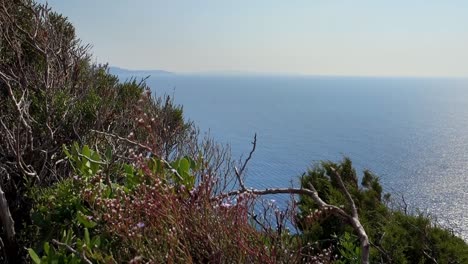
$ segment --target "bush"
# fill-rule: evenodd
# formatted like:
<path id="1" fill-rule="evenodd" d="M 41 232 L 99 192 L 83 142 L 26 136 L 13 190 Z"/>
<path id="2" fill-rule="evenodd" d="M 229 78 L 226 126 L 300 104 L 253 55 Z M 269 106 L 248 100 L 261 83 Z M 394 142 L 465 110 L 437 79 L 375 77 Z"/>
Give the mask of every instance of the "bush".
<path id="1" fill-rule="evenodd" d="M 325 202 L 346 208 L 346 201 L 335 180 L 331 176 L 331 168 L 336 168 L 340 173 L 358 208 L 360 220 L 363 224 L 371 242 L 371 263 L 433 263 L 435 259 L 440 263 L 466 263 L 468 259 L 468 245 L 461 239 L 455 236 L 448 231 L 434 225 L 429 218 L 422 215 L 408 215 L 403 212 L 390 210 L 385 204 L 390 198 L 389 194 L 384 195 L 377 176 L 368 171 L 364 171 L 360 187 L 358 187 L 358 178 L 350 159 L 346 158 L 340 163 L 323 162 L 310 170 L 301 179 L 301 186 L 306 187 L 313 184 Z M 303 238 L 307 241 L 319 241 L 319 247 L 328 247 L 332 246 L 336 249 L 335 253 L 343 257 L 354 252 L 352 244 L 347 242 L 343 252 L 343 239 L 350 240 L 348 235 L 354 231 L 341 218 L 318 211 L 318 206 L 307 196 L 301 195 L 299 203 L 300 212 L 298 216 Z M 358 244 L 355 244 L 355 249 L 358 250 Z"/>
<path id="2" fill-rule="evenodd" d="M 29 0 L 2 1 L 0 12 L 0 132 L 4 136 L 0 137 L 0 190 L 5 192 L 8 207 L 4 214 L 11 215 L 15 225 L 12 229 L 18 233 L 31 222 L 29 211 L 33 202 L 29 197 L 30 190 L 49 186 L 70 176 L 72 172 L 62 151 L 62 145 L 69 145 L 74 142 L 96 146 L 112 147 L 116 158 L 127 155 L 128 148 L 117 144 L 117 138 L 104 136 L 95 131 L 111 134 L 125 138 L 129 135 L 133 135 L 134 139 L 151 144 L 155 153 L 168 156 L 175 151 L 179 143 L 187 141 L 192 128 L 191 124 L 183 121 L 182 108 L 173 104 L 172 99 L 166 96 L 153 98 L 145 83 L 132 80 L 120 83 L 118 78 L 108 73 L 108 66 L 91 64 L 87 46 L 83 45 L 75 35 L 74 27 L 61 15 L 53 12 L 45 5 Z M 19 258 L 15 251 L 25 246 L 21 240 L 7 238 L 2 234 L 3 240 L 11 250 L 7 250 L 11 259 Z"/>
<path id="3" fill-rule="evenodd" d="M 32 213 L 33 224 L 38 230 L 38 242 L 33 249 L 29 249 L 31 258 L 47 259 L 52 258 L 72 259 L 85 258 L 97 263 L 116 262 L 141 261 L 155 263 L 167 262 L 178 263 L 219 263 L 234 262 L 275 263 L 295 257 L 283 252 L 291 249 L 284 244 L 279 252 L 271 245 L 280 245 L 276 237 L 267 236 L 253 227 L 250 222 L 249 213 L 252 209 L 253 201 L 248 195 L 238 197 L 236 201 L 214 200 L 212 190 L 216 182 L 201 179 L 195 180 L 196 171 L 201 170 L 204 165 L 203 159 L 194 159 L 186 157 L 167 163 L 162 159 L 139 156 L 133 157 L 131 164 L 123 163 L 110 164 L 112 153 L 102 155 L 86 146 L 82 148 L 75 144 L 70 148 L 65 148 L 66 152 L 76 175 L 74 179 L 65 180 L 44 191 L 38 193 Z M 91 245 L 80 256 L 64 249 L 65 245 L 77 248 L 85 242 Z M 93 239 L 86 239 L 90 234 L 99 239 L 99 243 L 92 243 Z M 62 237 L 61 241 L 51 245 L 52 238 Z M 59 203 L 51 204 L 51 199 L 62 199 Z M 77 234 L 85 239 L 79 239 L 70 234 Z M 43 245 L 50 248 L 46 251 Z"/>

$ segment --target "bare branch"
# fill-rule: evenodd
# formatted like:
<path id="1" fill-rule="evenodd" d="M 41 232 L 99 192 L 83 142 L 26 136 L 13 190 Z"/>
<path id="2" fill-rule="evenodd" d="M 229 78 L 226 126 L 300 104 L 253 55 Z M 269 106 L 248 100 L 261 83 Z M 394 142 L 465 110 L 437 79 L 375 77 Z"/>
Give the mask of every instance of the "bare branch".
<path id="1" fill-rule="evenodd" d="M 358 212 L 355 204 L 353 199 L 343 182 L 341 176 L 336 170 L 335 168 L 331 167 L 332 175 L 337 181 L 340 188 L 342 192 L 345 196 L 351 208 L 352 215 L 353 217 L 357 217 L 358 216 Z"/>
<path id="2" fill-rule="evenodd" d="M 433 257 L 428 254 L 425 250 L 422 250 L 422 253 L 435 264 L 438 264 L 437 260 Z"/>
<path id="3" fill-rule="evenodd" d="M 252 143 L 252 149 L 249 154 L 247 158 L 242 164 L 242 166 L 240 170 L 237 169 L 237 167 L 234 167 L 235 172 L 237 179 L 238 179 L 241 190 L 246 190 L 246 189 L 242 176 L 245 170 L 248 163 L 252 157 L 253 154 L 256 148 L 257 136 L 255 132 L 254 136 L 254 140 Z"/>
<path id="4" fill-rule="evenodd" d="M 117 135 L 101 131 L 93 130 L 90 131 L 92 132 L 103 135 L 115 138 L 119 140 L 126 141 L 126 142 L 139 147 L 146 150 L 151 151 L 153 150 L 148 146 L 142 144 L 135 141 L 133 141 L 127 138 L 121 137 Z"/>
<path id="5" fill-rule="evenodd" d="M 341 176 L 332 166 L 331 170 L 334 177 L 337 181 L 340 188 L 342 192 L 345 196 L 351 208 L 352 217 L 348 219 L 358 236 L 360 240 L 362 250 L 361 259 L 361 263 L 369 263 L 370 245 L 368 237 L 366 232 L 359 219 L 358 215 L 358 211 L 354 201 L 348 190 L 344 184 Z"/>
<path id="6" fill-rule="evenodd" d="M 359 237 L 362 250 L 361 257 L 361 263 L 365 264 L 369 264 L 370 244 L 367 234 L 359 219 L 357 209 L 355 203 L 337 171 L 332 168 L 333 175 L 337 180 L 341 190 L 345 195 L 350 205 L 352 214 L 350 215 L 341 208 L 327 203 L 320 198 L 316 189 L 312 184 L 309 185 L 309 189 L 305 188 L 269 188 L 261 190 L 253 189 L 242 189 L 221 194 L 211 199 L 214 201 L 219 201 L 226 198 L 243 194 L 261 195 L 284 194 L 292 194 L 305 195 L 311 197 L 313 201 L 317 204 L 320 209 L 325 210 L 329 210 L 329 212 L 341 218 L 350 224 Z"/>
<path id="7" fill-rule="evenodd" d="M 64 243 L 58 241 L 54 239 L 53 238 L 52 243 L 58 246 L 61 246 L 66 248 L 69 252 L 78 256 L 83 262 L 88 264 L 92 264 L 92 262 L 88 259 L 84 253 L 82 254 L 78 252 L 78 251 L 74 249 L 70 246 Z"/>
<path id="8" fill-rule="evenodd" d="M 221 194 L 211 200 L 218 201 L 231 196 L 236 196 L 242 194 L 264 195 L 281 194 L 291 194 L 306 195 L 312 198 L 317 204 L 321 209 L 330 210 L 336 215 L 346 219 L 352 217 L 348 214 L 341 208 L 337 206 L 328 204 L 323 201 L 319 196 L 315 189 L 299 188 L 267 188 L 262 190 L 252 189 L 247 189 L 243 191 L 242 190 L 232 191 L 227 193 Z"/>

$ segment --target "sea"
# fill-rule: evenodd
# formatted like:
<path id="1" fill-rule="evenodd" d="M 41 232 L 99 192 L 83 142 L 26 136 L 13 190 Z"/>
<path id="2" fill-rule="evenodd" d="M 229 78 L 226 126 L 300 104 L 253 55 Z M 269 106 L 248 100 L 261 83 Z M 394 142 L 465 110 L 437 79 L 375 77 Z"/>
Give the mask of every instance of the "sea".
<path id="1" fill-rule="evenodd" d="M 389 193 L 398 201 L 404 200 L 411 212 L 429 215 L 437 224 L 450 229 L 468 242 L 468 79 L 432 78 L 291 76 L 227 74 L 157 74 L 147 79 L 147 83 L 156 95 L 168 94 L 175 97 L 175 102 L 182 105 L 186 119 L 194 121 L 204 133 L 209 133 L 218 143 L 229 144 L 234 158 L 246 157 L 251 149 L 253 137 L 257 135 L 256 150 L 248 166 L 246 185 L 255 188 L 298 186 L 299 177 L 310 168 L 321 161 L 339 161 L 346 157 L 350 157 L 360 176 L 363 169 L 368 169 L 379 176 L 385 192 Z"/>

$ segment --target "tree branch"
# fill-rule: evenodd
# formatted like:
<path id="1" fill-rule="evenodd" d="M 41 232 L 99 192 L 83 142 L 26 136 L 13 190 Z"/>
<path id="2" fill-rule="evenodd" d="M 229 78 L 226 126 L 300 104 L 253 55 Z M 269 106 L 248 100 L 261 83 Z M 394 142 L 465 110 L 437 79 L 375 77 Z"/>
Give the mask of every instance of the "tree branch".
<path id="1" fill-rule="evenodd" d="M 318 205 L 321 210 L 329 210 L 329 212 L 343 219 L 351 225 L 359 237 L 362 250 L 361 257 L 361 263 L 365 264 L 369 263 L 370 246 L 368 237 L 359 219 L 357 209 L 353 200 L 349 192 L 345 186 L 338 172 L 332 168 L 333 175 L 337 180 L 341 190 L 347 198 L 351 207 L 352 215 L 350 215 L 341 208 L 327 203 L 320 198 L 317 191 L 311 183 L 308 188 L 268 188 L 260 190 L 254 189 L 246 189 L 246 188 L 221 194 L 213 198 L 212 201 L 219 201 L 226 198 L 243 194 L 261 195 L 284 194 L 292 194 L 305 195 L 311 197 L 314 202 Z"/>
<path id="2" fill-rule="evenodd" d="M 254 136 L 254 140 L 252 143 L 252 148 L 246 160 L 244 161 L 240 170 L 237 169 L 237 167 L 234 167 L 235 173 L 240 186 L 241 190 L 246 190 L 246 189 L 242 176 L 248 163 L 252 157 L 253 154 L 256 148 L 257 136 L 255 132 Z"/>
<path id="3" fill-rule="evenodd" d="M 357 217 L 358 216 L 358 212 L 354 201 L 352 197 L 344 184 L 342 180 L 341 175 L 339 175 L 335 168 L 331 167 L 332 175 L 337 181 L 340 188 L 342 192 L 345 196 L 351 208 L 352 215 L 353 217 Z"/>
<path id="4" fill-rule="evenodd" d="M 340 188 L 342 192 L 345 196 L 351 208 L 352 217 L 348 219 L 358 236 L 359 237 L 362 250 L 361 259 L 361 263 L 369 263 L 370 245 L 369 240 L 364 228 L 359 220 L 358 211 L 354 201 L 348 190 L 344 184 L 341 175 L 332 167 L 331 169 L 332 175 L 337 181 Z"/>

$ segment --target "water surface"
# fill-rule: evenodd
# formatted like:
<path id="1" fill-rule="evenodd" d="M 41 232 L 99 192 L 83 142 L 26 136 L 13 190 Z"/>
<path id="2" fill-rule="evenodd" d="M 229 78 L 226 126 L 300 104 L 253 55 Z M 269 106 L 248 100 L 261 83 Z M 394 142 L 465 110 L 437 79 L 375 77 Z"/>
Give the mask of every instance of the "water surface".
<path id="1" fill-rule="evenodd" d="M 359 170 L 366 168 L 379 175 L 385 191 L 398 195 L 403 194 L 412 209 L 417 208 L 436 217 L 438 222 L 453 229 L 468 241 L 468 81 L 459 79 L 358 78 L 259 76 L 221 76 L 168 75 L 151 77 L 148 82 L 155 92 L 175 94 L 175 101 L 183 105 L 186 117 L 194 121 L 205 131 L 210 130 L 212 136 L 220 142 L 231 144 L 234 157 L 249 153 L 254 132 L 258 137 L 257 149 L 248 169 L 248 185 L 257 188 L 290 185 L 291 180 L 297 184 L 298 177 L 315 162 L 322 160 L 339 161 L 344 156 L 349 156 Z"/>

